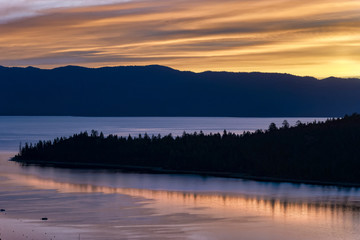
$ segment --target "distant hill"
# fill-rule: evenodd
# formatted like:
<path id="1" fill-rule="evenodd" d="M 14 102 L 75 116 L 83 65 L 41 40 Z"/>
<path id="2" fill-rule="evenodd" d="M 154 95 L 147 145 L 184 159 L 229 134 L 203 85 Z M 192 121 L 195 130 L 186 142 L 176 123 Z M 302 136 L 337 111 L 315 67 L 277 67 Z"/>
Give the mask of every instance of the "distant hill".
<path id="1" fill-rule="evenodd" d="M 360 79 L 348 79 L 330 78 L 321 80 L 311 77 L 300 77 L 288 74 L 266 73 L 256 73 L 206 72 L 201 73 L 183 72 L 162 66 L 155 65 L 149 66 L 107 67 L 94 69 L 74 66 L 68 66 L 47 70 L 30 67 L 24 68 L 14 68 L 0 67 L 0 115 L 51 115 L 90 116 L 227 116 L 250 117 L 267 117 L 342 116 L 347 113 L 360 112 Z"/>

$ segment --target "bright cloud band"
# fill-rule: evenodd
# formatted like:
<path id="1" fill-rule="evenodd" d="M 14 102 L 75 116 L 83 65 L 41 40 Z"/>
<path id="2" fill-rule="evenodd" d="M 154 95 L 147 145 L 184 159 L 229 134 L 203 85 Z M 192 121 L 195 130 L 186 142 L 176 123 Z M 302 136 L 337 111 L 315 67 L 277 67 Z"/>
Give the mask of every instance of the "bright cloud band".
<path id="1" fill-rule="evenodd" d="M 48 68 L 63 65 L 73 64 L 94 67 L 108 65 L 136 65 L 161 64 L 184 70 L 201 71 L 208 70 L 284 72 L 302 75 L 309 75 L 324 77 L 331 75 L 338 76 L 360 76 L 360 1 L 356 0 L 255 0 L 199 0 L 195 1 L 191 0 L 98 1 L 88 0 L 67 1 L 15 0 L 10 3 L 0 0 L 0 64 L 8 66 L 25 66 L 30 65 Z"/>

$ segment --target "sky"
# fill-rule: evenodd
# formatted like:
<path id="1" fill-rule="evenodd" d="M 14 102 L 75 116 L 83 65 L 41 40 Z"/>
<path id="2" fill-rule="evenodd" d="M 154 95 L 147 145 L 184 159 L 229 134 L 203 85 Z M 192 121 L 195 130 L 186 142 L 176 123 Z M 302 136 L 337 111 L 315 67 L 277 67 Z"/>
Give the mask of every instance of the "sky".
<path id="1" fill-rule="evenodd" d="M 0 66 L 32 66 L 46 68 L 68 65 L 77 65 L 90 67 L 157 64 L 169 66 L 177 69 L 199 72 L 208 70 L 219 71 L 250 72 L 254 71 L 267 72 L 278 72 L 322 78 L 331 76 L 344 77 L 360 77 L 360 0 L 354 0 L 141 0 L 19 0 L 0 0 Z"/>

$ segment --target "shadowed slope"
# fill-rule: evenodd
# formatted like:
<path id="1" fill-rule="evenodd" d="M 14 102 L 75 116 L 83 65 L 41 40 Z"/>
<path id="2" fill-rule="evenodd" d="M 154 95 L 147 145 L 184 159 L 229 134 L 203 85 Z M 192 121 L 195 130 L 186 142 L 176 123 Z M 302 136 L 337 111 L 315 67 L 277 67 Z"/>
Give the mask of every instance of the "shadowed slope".
<path id="1" fill-rule="evenodd" d="M 63 67 L 50 70 L 44 70 L 32 67 L 24 68 L 0 68 L 0 82 L 1 86 L 0 103 L 0 115 L 64 115 L 87 116 L 231 116 L 252 117 L 281 116 L 342 116 L 346 113 L 359 111 L 360 105 L 360 79 L 343 79 L 331 78 L 320 81 L 311 77 L 299 77 L 287 74 L 265 73 L 246 73 L 212 72 L 195 73 L 178 71 L 167 67 L 152 65 L 154 66 L 107 67 L 94 69 L 72 66 Z"/>

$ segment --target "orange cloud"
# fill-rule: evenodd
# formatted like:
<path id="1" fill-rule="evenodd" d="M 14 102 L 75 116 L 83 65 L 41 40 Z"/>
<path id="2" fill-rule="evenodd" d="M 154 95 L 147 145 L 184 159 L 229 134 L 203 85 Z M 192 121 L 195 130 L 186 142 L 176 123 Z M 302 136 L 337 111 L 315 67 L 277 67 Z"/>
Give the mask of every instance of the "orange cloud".
<path id="1" fill-rule="evenodd" d="M 315 0 L 311 1 L 289 0 L 226 0 L 222 1 L 206 0 L 193 1 L 187 0 L 175 0 L 171 1 L 159 0 L 147 1 L 131 1 L 99 6 L 82 6 L 47 9 L 34 16 L 26 16 L 0 24 L 0 65 L 23 66 L 32 65 L 48 68 L 61 65 L 74 64 L 93 67 L 108 65 L 136 65 L 161 64 L 184 70 L 200 71 L 211 70 L 285 72 L 301 75 L 311 75 L 319 77 L 333 76 L 359 76 L 360 57 L 360 2 L 356 0 L 337 1 L 333 0 Z"/>

